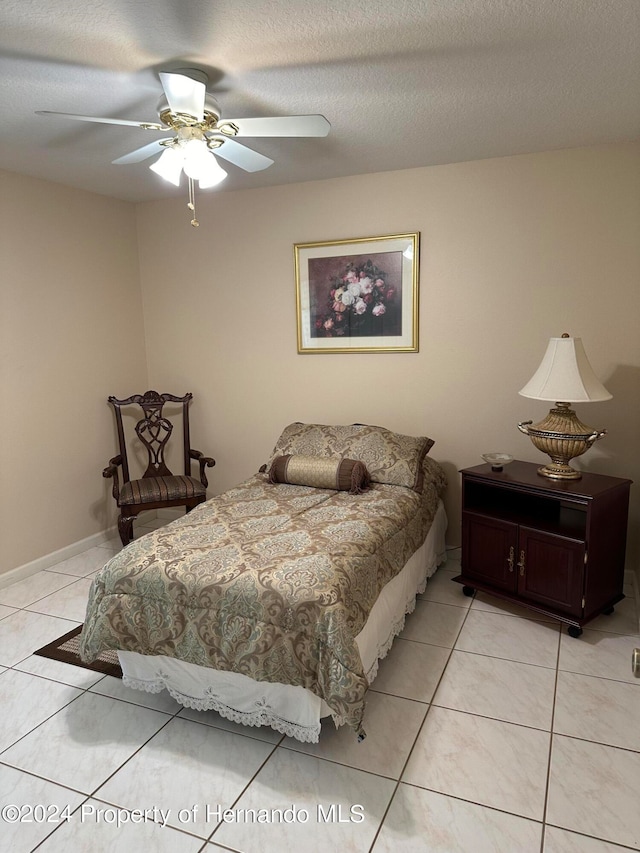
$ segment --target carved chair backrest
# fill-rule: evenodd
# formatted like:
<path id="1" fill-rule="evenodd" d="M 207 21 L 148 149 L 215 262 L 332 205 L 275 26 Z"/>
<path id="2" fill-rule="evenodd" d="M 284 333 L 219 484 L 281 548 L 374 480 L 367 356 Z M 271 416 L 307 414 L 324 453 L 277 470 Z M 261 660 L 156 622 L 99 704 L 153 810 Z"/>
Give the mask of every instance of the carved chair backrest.
<path id="1" fill-rule="evenodd" d="M 169 419 L 163 417 L 163 408 L 166 402 L 182 403 L 184 471 L 187 476 L 190 472 L 190 445 L 188 407 L 193 394 L 189 393 L 182 397 L 166 393 L 162 394 L 150 390 L 141 395 L 135 395 L 121 400 L 111 395 L 107 401 L 113 406 L 116 418 L 120 454 L 122 458 L 122 470 L 124 483 L 130 480 L 127 452 L 127 446 L 121 408 L 137 403 L 142 409 L 144 417 L 135 425 L 135 432 L 148 453 L 148 465 L 142 477 L 172 476 L 172 473 L 165 463 L 165 448 L 173 430 L 173 425 Z"/>

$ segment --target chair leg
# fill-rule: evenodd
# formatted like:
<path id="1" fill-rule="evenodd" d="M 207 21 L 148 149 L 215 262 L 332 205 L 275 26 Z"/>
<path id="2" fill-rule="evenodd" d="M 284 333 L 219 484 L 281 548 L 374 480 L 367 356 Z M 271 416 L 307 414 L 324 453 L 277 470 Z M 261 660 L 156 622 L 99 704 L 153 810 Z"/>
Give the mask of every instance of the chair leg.
<path id="1" fill-rule="evenodd" d="M 125 516 L 121 514 L 118 519 L 118 529 L 123 546 L 127 546 L 133 537 L 133 526 L 134 516 Z"/>

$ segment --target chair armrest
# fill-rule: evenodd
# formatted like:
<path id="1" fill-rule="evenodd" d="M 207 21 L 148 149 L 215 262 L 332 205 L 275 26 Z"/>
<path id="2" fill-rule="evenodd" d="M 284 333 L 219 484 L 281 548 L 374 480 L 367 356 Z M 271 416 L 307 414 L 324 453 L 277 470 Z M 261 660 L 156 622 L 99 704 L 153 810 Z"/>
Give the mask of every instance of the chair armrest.
<path id="1" fill-rule="evenodd" d="M 208 486 L 208 481 L 205 472 L 205 467 L 212 467 L 216 464 L 213 458 L 204 456 L 201 452 L 190 448 L 189 453 L 190 459 L 196 460 L 199 462 L 200 476 L 200 480 L 206 489 Z"/>
<path id="2" fill-rule="evenodd" d="M 122 456 L 119 455 L 112 458 L 108 467 L 103 470 L 102 474 L 104 478 L 109 478 L 113 477 L 114 481 L 112 491 L 114 499 L 118 502 L 119 498 L 119 485 L 118 468 L 122 463 Z"/>

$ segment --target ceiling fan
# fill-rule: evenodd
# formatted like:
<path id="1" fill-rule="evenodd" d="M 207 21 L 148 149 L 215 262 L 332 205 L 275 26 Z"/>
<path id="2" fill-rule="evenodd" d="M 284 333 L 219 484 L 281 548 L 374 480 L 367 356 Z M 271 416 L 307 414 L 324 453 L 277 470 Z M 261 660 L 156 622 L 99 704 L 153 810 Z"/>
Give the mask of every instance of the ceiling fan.
<path id="1" fill-rule="evenodd" d="M 146 130 L 165 132 L 171 131 L 172 135 L 158 139 L 113 161 L 117 165 L 137 163 L 159 154 L 161 156 L 149 167 L 166 180 L 179 187 L 182 171 L 187 176 L 189 187 L 189 209 L 193 211 L 192 225 L 199 225 L 195 213 L 195 181 L 202 190 L 216 185 L 228 175 L 217 161 L 219 157 L 248 172 L 260 171 L 269 167 L 274 161 L 236 141 L 236 137 L 325 137 L 330 129 L 330 124 L 323 115 L 306 115 L 256 118 L 222 119 L 217 100 L 207 91 L 208 77 L 202 70 L 187 68 L 159 74 L 164 93 L 157 106 L 160 123 L 88 116 L 49 111 L 37 111 L 37 115 L 54 116 L 75 120 L 136 127 Z"/>

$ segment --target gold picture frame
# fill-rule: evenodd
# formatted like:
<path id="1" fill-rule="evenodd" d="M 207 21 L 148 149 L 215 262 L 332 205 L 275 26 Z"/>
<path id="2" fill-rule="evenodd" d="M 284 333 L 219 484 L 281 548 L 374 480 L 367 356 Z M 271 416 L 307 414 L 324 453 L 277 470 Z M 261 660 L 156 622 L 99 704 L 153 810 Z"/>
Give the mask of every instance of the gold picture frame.
<path id="1" fill-rule="evenodd" d="M 298 353 L 327 353 L 418 352 L 419 232 L 397 235 L 295 244 L 294 249 Z"/>

